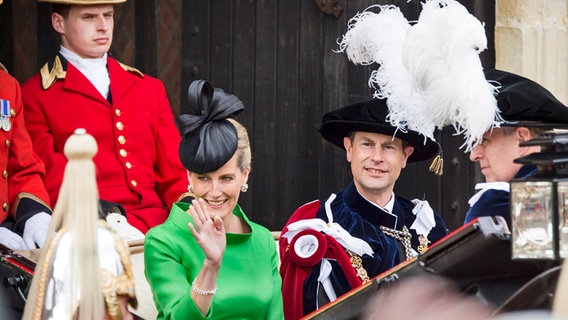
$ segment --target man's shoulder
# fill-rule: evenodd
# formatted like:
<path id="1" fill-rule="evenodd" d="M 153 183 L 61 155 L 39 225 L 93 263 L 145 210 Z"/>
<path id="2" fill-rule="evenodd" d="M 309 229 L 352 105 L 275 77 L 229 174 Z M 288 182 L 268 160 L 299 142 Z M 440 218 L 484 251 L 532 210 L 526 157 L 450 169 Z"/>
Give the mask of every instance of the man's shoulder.
<path id="1" fill-rule="evenodd" d="M 487 209 L 496 206 L 508 205 L 510 201 L 510 192 L 503 190 L 489 189 L 483 193 L 479 199 L 472 207 L 480 210 Z"/>
<path id="2" fill-rule="evenodd" d="M 128 65 L 119 61 L 113 57 L 108 57 L 109 64 L 111 61 L 115 62 L 121 69 L 127 72 L 140 78 L 142 78 L 149 77 L 139 70 L 138 69 Z"/>
<path id="3" fill-rule="evenodd" d="M 0 83 L 4 85 L 9 84 L 13 86 L 17 81 L 13 76 L 9 74 L 9 72 L 4 69 L 1 69 L 0 67 Z"/>
<path id="4" fill-rule="evenodd" d="M 59 55 L 55 55 L 52 59 L 48 60 L 33 77 L 25 82 L 22 87 L 29 87 L 34 84 L 41 84 L 41 88 L 45 90 L 49 89 L 58 79 L 64 79 L 66 76 L 66 67 L 67 62 L 61 59 Z M 40 82 L 36 80 L 39 76 Z"/>
<path id="5" fill-rule="evenodd" d="M 313 218 L 319 209 L 321 205 L 319 200 L 314 200 L 312 201 L 304 204 L 295 210 L 289 220 L 289 224 L 291 222 L 309 218 Z"/>

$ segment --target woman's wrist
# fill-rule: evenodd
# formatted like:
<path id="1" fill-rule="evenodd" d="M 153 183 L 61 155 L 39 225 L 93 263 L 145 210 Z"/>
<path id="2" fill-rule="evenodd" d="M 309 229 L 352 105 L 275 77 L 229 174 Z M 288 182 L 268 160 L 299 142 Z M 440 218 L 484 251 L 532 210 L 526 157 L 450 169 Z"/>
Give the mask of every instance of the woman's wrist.
<path id="1" fill-rule="evenodd" d="M 207 290 L 202 289 L 196 286 L 195 281 L 193 281 L 191 289 L 199 295 L 206 296 L 215 294 L 218 288 L 216 284 L 213 289 Z"/>
<path id="2" fill-rule="evenodd" d="M 220 268 L 222 259 L 221 261 L 221 259 L 218 261 L 213 261 L 207 258 L 206 258 L 203 263 L 203 264 L 202 268 L 211 269 L 209 270 L 214 270 L 218 271 Z"/>

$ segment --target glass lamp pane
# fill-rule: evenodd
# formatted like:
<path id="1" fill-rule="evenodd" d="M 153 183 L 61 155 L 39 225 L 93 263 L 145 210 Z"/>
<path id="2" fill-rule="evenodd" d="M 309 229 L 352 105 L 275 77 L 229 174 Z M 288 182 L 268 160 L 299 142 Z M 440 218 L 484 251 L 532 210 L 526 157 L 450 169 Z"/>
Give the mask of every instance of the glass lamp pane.
<path id="1" fill-rule="evenodd" d="M 568 193 L 568 181 L 559 181 L 557 185 L 558 201 L 558 209 L 559 231 L 559 254 L 561 258 L 568 257 Z"/>
<path id="2" fill-rule="evenodd" d="M 553 183 L 549 181 L 531 181 L 511 181 L 511 211 L 512 233 L 512 259 L 554 259 L 553 242 L 553 209 L 552 205 L 553 193 Z"/>

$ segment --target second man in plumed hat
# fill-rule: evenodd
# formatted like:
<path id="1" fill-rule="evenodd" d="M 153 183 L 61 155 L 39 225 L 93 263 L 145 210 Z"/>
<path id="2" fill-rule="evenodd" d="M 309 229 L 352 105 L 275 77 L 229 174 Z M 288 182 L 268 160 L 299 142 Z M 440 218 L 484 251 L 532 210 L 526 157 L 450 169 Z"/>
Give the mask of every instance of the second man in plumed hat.
<path id="1" fill-rule="evenodd" d="M 478 163 L 486 182 L 477 184 L 475 189 L 479 190 L 469 201 L 471 207 L 466 214 L 465 223 L 471 221 L 480 216 L 503 216 L 511 229 L 509 182 L 514 179 L 524 179 L 537 174 L 537 168 L 532 165 L 515 163 L 514 160 L 536 152 L 540 152 L 540 146 L 520 146 L 523 142 L 533 139 L 543 131 L 555 128 L 568 129 L 568 108 L 561 102 L 548 90 L 536 82 L 525 77 L 510 72 L 494 69 L 486 73 L 487 80 L 493 83 L 499 88 L 496 97 L 500 114 L 504 121 L 499 127 L 488 129 L 481 142 L 474 146 L 470 154 L 470 160 Z"/>

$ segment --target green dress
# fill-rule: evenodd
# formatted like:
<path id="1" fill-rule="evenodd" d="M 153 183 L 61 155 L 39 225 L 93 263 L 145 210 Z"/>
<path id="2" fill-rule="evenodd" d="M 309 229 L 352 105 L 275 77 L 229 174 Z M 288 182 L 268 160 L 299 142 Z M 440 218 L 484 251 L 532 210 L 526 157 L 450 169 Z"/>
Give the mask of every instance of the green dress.
<path id="1" fill-rule="evenodd" d="M 145 273 L 152 291 L 159 319 L 283 319 L 283 310 L 281 290 L 281 279 L 278 269 L 278 258 L 274 238 L 266 228 L 250 221 L 238 205 L 234 209 L 233 214 L 243 219 L 251 228 L 251 234 L 226 234 L 227 245 L 219 272 L 217 282 L 218 289 L 214 296 L 208 315 L 204 317 L 191 299 L 191 284 L 201 269 L 205 255 L 188 228 L 188 223 L 193 220 L 187 212 L 189 203 L 175 203 L 166 222 L 151 229 L 146 235 L 144 249 Z"/>

